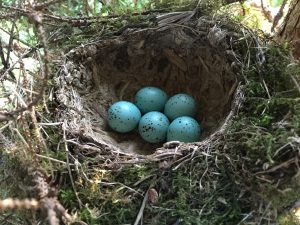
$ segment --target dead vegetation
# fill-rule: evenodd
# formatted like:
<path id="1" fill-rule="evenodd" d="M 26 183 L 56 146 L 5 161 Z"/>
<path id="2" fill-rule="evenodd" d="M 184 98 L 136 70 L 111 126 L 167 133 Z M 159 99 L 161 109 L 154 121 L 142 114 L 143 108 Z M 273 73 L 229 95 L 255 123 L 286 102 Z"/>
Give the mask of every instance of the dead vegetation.
<path id="1" fill-rule="evenodd" d="M 160 16 L 155 20 L 150 15 L 131 15 L 121 21 L 116 17 L 110 21 L 102 18 L 63 18 L 42 12 L 43 5 L 24 8 L 3 7 L 6 11 L 1 18 L 29 18 L 39 38 L 35 46 L 18 47 L 14 45 L 14 22 L 9 33 L 12 40 L 4 52 L 2 45 L 1 58 L 3 65 L 1 76 L 3 96 L 8 99 L 1 113 L 1 140 L 3 181 L 1 187 L 7 187 L 9 183 L 13 184 L 0 203 L 0 210 L 22 209 L 36 211 L 35 216 L 29 216 L 21 210 L 18 215 L 32 222 L 45 222 L 45 217 L 50 224 L 55 224 L 80 221 L 89 224 L 122 224 L 126 223 L 163 224 L 249 224 L 291 223 L 296 218 L 283 216 L 296 209 L 299 196 L 299 157 L 300 141 L 299 66 L 290 56 L 289 50 L 226 18 L 201 17 L 197 12 L 173 13 Z M 87 130 L 108 135 L 106 130 L 92 125 L 100 121 L 89 121 L 89 116 L 97 114 L 80 100 L 83 94 L 72 82 L 62 90 L 53 80 L 69 74 L 70 66 L 85 68 L 100 54 L 92 50 L 103 47 L 115 49 L 121 47 L 115 43 L 127 37 L 135 37 L 131 40 L 143 40 L 143 36 L 130 36 L 131 32 L 138 34 L 142 31 L 156 33 L 155 29 L 167 29 L 171 27 L 208 42 L 220 52 L 227 51 L 226 60 L 236 74 L 236 82 L 228 86 L 232 102 L 220 121 L 201 142 L 186 144 L 174 142 L 165 144 L 149 155 L 121 151 L 119 146 L 106 142 L 104 138 L 95 138 L 78 125 L 83 122 Z M 80 25 L 84 24 L 87 28 L 74 36 L 72 40 L 63 35 L 55 34 L 64 39 L 47 39 L 45 27 L 49 21 Z M 39 63 L 39 69 L 34 73 L 24 68 L 23 59 L 32 55 Z M 170 63 L 181 69 L 185 68 L 175 49 L 174 54 L 166 53 Z M 10 51 L 16 52 L 18 59 L 12 66 L 8 62 Z M 57 48 L 65 39 L 70 45 L 61 52 Z M 67 105 L 61 99 L 64 93 L 73 105 Z M 84 79 L 76 77 L 72 71 L 70 79 L 79 79 L 79 86 Z M 7 221 L 13 214 L 7 213 L 0 218 Z M 22 224 L 16 216 L 10 224 Z M 83 47 L 73 48 L 77 43 L 83 43 Z M 13 88 L 8 90 L 7 80 Z M 208 60 L 203 57 L 204 65 Z M 99 21 L 96 27 L 93 21 Z M 71 54 L 65 54 L 72 48 Z M 16 75 L 16 67 L 20 74 Z M 132 25 L 135 20 L 139 22 Z"/>

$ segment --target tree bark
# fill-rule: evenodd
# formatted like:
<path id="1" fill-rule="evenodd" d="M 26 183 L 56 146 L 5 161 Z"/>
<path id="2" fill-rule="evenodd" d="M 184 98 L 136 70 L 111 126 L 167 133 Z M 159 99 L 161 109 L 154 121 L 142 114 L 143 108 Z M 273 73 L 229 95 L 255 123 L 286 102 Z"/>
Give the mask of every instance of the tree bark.
<path id="1" fill-rule="evenodd" d="M 290 8 L 288 13 L 282 26 L 281 30 L 278 34 L 279 39 L 283 41 L 288 41 L 289 45 L 291 46 L 293 50 L 293 54 L 296 59 L 300 59 L 300 0 L 293 0 L 290 5 Z"/>

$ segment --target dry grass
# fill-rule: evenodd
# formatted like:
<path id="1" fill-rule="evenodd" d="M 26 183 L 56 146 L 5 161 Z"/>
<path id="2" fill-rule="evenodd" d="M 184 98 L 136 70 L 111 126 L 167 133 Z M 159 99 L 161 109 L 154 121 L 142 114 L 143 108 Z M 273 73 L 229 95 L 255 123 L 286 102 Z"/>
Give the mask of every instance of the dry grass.
<path id="1" fill-rule="evenodd" d="M 299 167 L 298 163 L 299 151 L 300 116 L 297 74 L 298 66 L 296 61 L 292 70 L 290 68 L 291 59 L 287 49 L 272 43 L 267 44 L 255 32 L 223 18 L 202 17 L 202 19 L 212 31 L 210 40 L 216 44 L 226 44 L 228 37 L 231 56 L 241 75 L 232 107 L 221 126 L 213 132 L 202 142 L 186 144 L 178 143 L 166 143 L 153 154 L 148 156 L 121 152 L 111 146 L 104 148 L 93 141 L 84 139 L 68 128 L 66 122 L 60 121 L 57 115 L 63 109 L 54 100 L 53 72 L 49 72 L 48 63 L 53 61 L 52 71 L 58 72 L 58 65 L 66 65 L 63 57 L 52 54 L 42 54 L 38 50 L 27 47 L 23 49 L 40 62 L 39 70 L 34 72 L 21 68 L 25 54 L 19 54 L 16 63 L 2 70 L 2 76 L 13 88 L 8 89 L 7 83 L 2 83 L 2 97 L 7 99 L 5 107 L 1 114 L 1 141 L 2 157 L 5 161 L 1 166 L 4 180 L 1 185 L 6 186 L 11 180 L 13 184 L 10 192 L 0 194 L 8 199 L 0 202 L 0 208 L 42 209 L 51 224 L 58 224 L 58 219 L 77 221 L 82 220 L 89 224 L 119 224 L 144 222 L 144 224 L 245 224 L 266 224 L 275 223 L 284 214 L 292 208 L 297 209 L 293 202 L 299 198 Z M 186 28 L 197 22 L 188 14 L 176 14 L 176 21 L 169 15 L 164 18 L 164 26 L 180 26 Z M 121 32 L 108 26 L 94 27 L 96 33 L 102 31 L 92 38 L 93 42 Z M 53 43 L 46 44 L 38 14 L 30 14 L 34 19 L 34 24 L 40 32 L 40 42 L 47 50 Z M 2 219 L 10 218 L 16 224 L 21 224 L 19 219 L 8 212 Z M 91 39 L 83 39 L 85 32 L 73 38 L 89 45 Z M 20 74 L 16 77 L 12 72 L 16 67 L 20 67 Z M 44 217 L 37 213 L 38 217 L 29 217 L 33 221 L 38 221 Z M 15 10 L 25 16 L 31 12 Z M 69 208 L 73 218 L 64 209 Z M 12 175 L 4 171 L 16 171 Z M 73 109 L 80 115 L 82 111 Z M 27 180 L 19 179 L 26 175 Z M 154 23 L 147 23 L 150 28 Z M 146 23 L 149 18 L 144 16 Z M 25 218 L 26 214 L 19 213 Z M 35 198 L 29 201 L 29 197 Z"/>

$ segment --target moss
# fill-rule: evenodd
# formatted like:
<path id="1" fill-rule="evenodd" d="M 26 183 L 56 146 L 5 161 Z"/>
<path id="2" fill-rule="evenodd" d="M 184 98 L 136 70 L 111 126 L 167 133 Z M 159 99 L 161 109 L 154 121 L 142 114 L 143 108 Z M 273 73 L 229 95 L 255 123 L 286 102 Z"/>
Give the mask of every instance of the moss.
<path id="1" fill-rule="evenodd" d="M 159 191 L 160 195 L 157 207 L 148 206 L 145 212 L 144 219 L 147 224 L 167 224 L 181 221 L 184 224 L 218 224 L 237 223 L 240 219 L 241 208 L 239 200 L 236 199 L 239 194 L 239 189 L 238 185 L 234 184 L 233 179 L 223 166 L 219 170 L 208 172 L 207 176 L 203 174 L 205 166 L 205 158 L 199 157 L 191 167 L 187 165 L 179 168 L 176 172 L 164 172 L 160 175 L 155 187 Z M 156 218 L 154 222 L 152 218 Z M 219 175 L 213 175 L 214 173 Z"/>
<path id="2" fill-rule="evenodd" d="M 248 49 L 246 43 L 241 43 L 241 55 L 251 54 L 250 67 L 244 71 L 244 78 L 241 82 L 245 85 L 245 100 L 225 137 L 217 144 L 212 145 L 207 152 L 197 152 L 192 159 L 184 163 L 177 169 L 172 168 L 163 169 L 155 162 L 139 165 L 123 166 L 118 170 L 113 170 L 97 164 L 97 160 L 91 156 L 82 161 L 79 154 L 81 170 L 88 171 L 86 178 L 81 174 L 74 174 L 75 186 L 84 207 L 79 209 L 76 196 L 67 175 L 63 178 L 65 182 L 60 189 L 59 198 L 65 207 L 78 212 L 79 217 L 89 224 L 131 224 L 135 219 L 143 201 L 143 194 L 151 187 L 155 188 L 159 194 L 158 204 L 147 204 L 144 213 L 144 224 L 238 224 L 243 218 L 243 214 L 252 211 L 258 198 L 271 203 L 279 211 L 283 209 L 294 200 L 299 198 L 299 178 L 295 177 L 295 169 L 276 171 L 267 175 L 271 183 L 261 181 L 255 174 L 273 166 L 278 165 L 299 154 L 291 144 L 283 148 L 285 154 L 276 154 L 278 150 L 284 146 L 300 133 L 300 107 L 299 98 L 286 68 L 289 62 L 288 51 L 284 46 L 273 45 L 268 47 L 265 52 L 266 61 L 259 70 L 255 48 Z M 111 35 L 125 27 L 122 16 L 119 20 L 106 21 L 75 32 L 69 25 L 62 26 L 74 35 L 64 35 L 59 41 L 51 43 L 58 48 L 63 44 L 66 50 L 90 39 L 90 35 L 101 34 L 105 28 L 105 35 Z M 18 168 L 19 162 L 13 158 L 7 157 L 5 167 L 0 170 L 4 179 L 0 186 L 6 186 L 5 180 L 13 177 L 12 185 L 9 192 L 2 191 L 2 196 L 23 197 L 17 184 L 21 183 L 20 176 L 23 172 Z M 66 155 L 64 151 L 56 150 L 61 141 L 62 134 L 59 128 L 45 128 L 47 145 L 47 156 L 66 161 Z M 148 18 L 142 21 L 140 16 L 129 16 L 128 23 L 143 22 L 153 25 Z M 293 224 L 294 220 L 287 216 L 281 216 L 278 221 L 283 224 Z M 42 165 L 51 173 L 53 169 L 48 161 L 44 160 Z M 16 171 L 9 177 L 5 171 Z M 65 168 L 56 167 L 55 170 L 61 170 L 65 172 Z M 230 28 L 236 32 L 236 27 Z M 55 119 L 46 117 L 51 121 Z M 41 113 L 43 108 L 38 108 Z M 283 181 L 278 183 L 273 181 Z"/>
<path id="3" fill-rule="evenodd" d="M 300 106 L 296 91 L 286 68 L 289 62 L 287 49 L 276 45 L 268 47 L 265 53 L 266 61 L 262 68 L 258 69 L 254 49 L 250 50 L 252 55 L 251 62 L 252 66 L 244 71 L 245 100 L 230 128 L 222 141 L 215 145 L 210 146 L 210 158 L 200 152 L 196 153 L 193 159 L 185 163 L 177 169 L 161 169 L 158 164 L 154 163 L 140 165 L 124 166 L 120 171 L 112 171 L 104 169 L 104 174 L 98 168 L 98 173 L 89 173 L 89 179 L 99 182 L 92 183 L 86 182 L 83 177 L 77 177 L 76 185 L 79 196 L 86 207 L 78 210 L 80 217 L 89 224 L 113 224 L 132 223 L 135 219 L 141 205 L 145 191 L 151 186 L 160 193 L 157 204 L 147 204 L 144 213 L 143 219 L 145 224 L 238 224 L 243 218 L 242 214 L 251 212 L 258 201 L 271 202 L 272 208 L 281 211 L 292 201 L 299 198 L 299 183 L 296 178 L 292 178 L 295 174 L 295 169 L 277 172 L 286 175 L 284 179 L 275 173 L 266 174 L 272 183 L 264 182 L 255 174 L 273 166 L 279 165 L 297 154 L 294 148 L 286 144 L 291 142 L 291 137 L 296 137 L 300 132 Z M 71 189 L 67 186 L 62 191 L 60 197 L 62 202 L 71 208 L 76 207 L 76 201 Z M 85 168 L 95 168 L 97 161 L 90 157 Z M 285 154 L 281 155 L 277 151 L 286 145 L 284 149 Z M 283 224 L 288 224 L 282 217 L 278 221 L 285 221 Z M 276 183 L 280 178 L 282 182 Z"/>
<path id="4" fill-rule="evenodd" d="M 30 198 L 34 197 L 34 193 L 28 193 L 27 188 L 33 186 L 32 181 L 28 179 L 28 175 L 26 170 L 29 166 L 25 164 L 28 163 L 24 157 L 21 162 L 20 159 L 14 155 L 5 153 L 3 148 L 0 147 L 0 175 L 1 179 L 0 186 L 0 199 L 12 198 L 21 199 Z M 25 209 L 14 210 L 13 214 L 11 211 L 2 211 L 0 217 L 0 221 L 5 222 L 5 224 L 20 225 L 27 225 L 37 221 L 38 214 Z"/>
<path id="5" fill-rule="evenodd" d="M 292 213 L 288 213 L 290 214 L 284 215 L 279 216 L 278 223 L 280 225 L 298 225 L 299 223 L 299 218 L 295 218 L 297 217 Z"/>
<path id="6" fill-rule="evenodd" d="M 131 223 L 137 215 L 141 202 L 143 198 L 142 193 L 150 186 L 153 179 L 147 179 L 147 175 L 151 174 L 153 170 L 153 165 L 139 165 L 127 166 L 118 172 L 106 170 L 100 170 L 89 175 L 90 181 L 86 181 L 84 177 L 77 177 L 75 184 L 80 199 L 85 207 L 78 210 L 81 219 L 89 224 L 114 224 Z M 61 187 L 59 198 L 62 203 L 69 208 L 78 208 L 78 202 L 73 190 L 69 185 Z M 143 181 L 137 186 L 135 186 L 135 182 Z"/>

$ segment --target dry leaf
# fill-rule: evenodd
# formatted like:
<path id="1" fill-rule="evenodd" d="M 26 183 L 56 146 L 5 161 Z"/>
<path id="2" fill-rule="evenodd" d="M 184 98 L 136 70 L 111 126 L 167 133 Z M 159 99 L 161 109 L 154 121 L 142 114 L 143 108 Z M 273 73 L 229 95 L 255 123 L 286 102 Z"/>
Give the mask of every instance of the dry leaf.
<path id="1" fill-rule="evenodd" d="M 159 196 L 157 191 L 153 188 L 151 188 L 150 190 L 149 188 L 148 195 L 148 199 L 150 202 L 150 203 L 154 204 L 158 202 L 158 198 Z"/>

